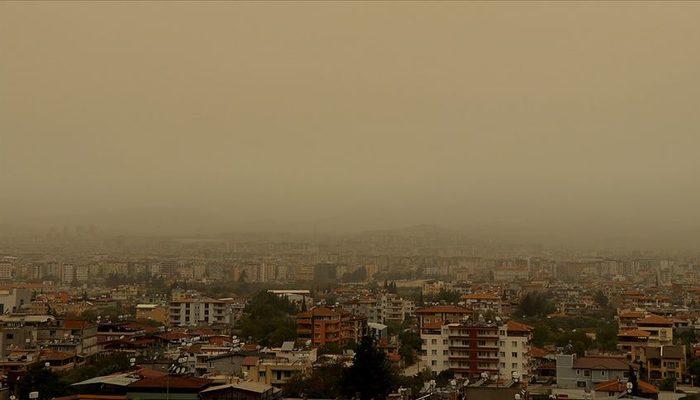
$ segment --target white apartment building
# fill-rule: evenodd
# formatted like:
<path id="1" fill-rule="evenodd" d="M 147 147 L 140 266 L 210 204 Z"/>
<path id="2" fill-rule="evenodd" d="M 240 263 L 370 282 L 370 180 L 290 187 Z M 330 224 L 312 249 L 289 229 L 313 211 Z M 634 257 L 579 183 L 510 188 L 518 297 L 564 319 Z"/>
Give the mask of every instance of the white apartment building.
<path id="1" fill-rule="evenodd" d="M 375 321 L 380 323 L 395 322 L 402 323 L 406 317 L 413 314 L 415 307 L 414 303 L 410 300 L 404 299 L 395 294 L 386 293 L 382 293 L 378 300 L 377 305 L 379 321 Z"/>
<path id="2" fill-rule="evenodd" d="M 422 352 L 421 360 L 423 364 L 421 368 L 428 368 L 435 373 L 439 373 L 445 370 L 449 369 L 449 343 L 448 326 L 441 323 L 435 324 L 427 324 L 421 328 Z"/>
<path id="3" fill-rule="evenodd" d="M 448 369 L 454 372 L 455 376 L 468 377 L 476 377 L 485 372 L 491 375 L 497 374 L 507 380 L 511 377 L 513 372 L 517 372 L 522 379 L 528 379 L 531 375 L 531 366 L 529 353 L 532 330 L 530 326 L 512 321 L 500 326 L 490 323 L 466 322 L 445 324 L 440 322 L 424 324 L 421 330 L 422 350 L 421 355 L 422 367 L 426 367 L 437 373 Z"/>
<path id="4" fill-rule="evenodd" d="M 510 321 L 499 327 L 499 375 L 503 377 L 511 377 L 513 372 L 517 372 L 521 378 L 527 380 L 531 375 L 531 366 L 529 354 L 532 331 L 533 328 L 528 325 L 512 321 Z"/>
<path id="5" fill-rule="evenodd" d="M 171 326 L 194 326 L 202 324 L 227 324 L 231 322 L 231 310 L 227 301 L 219 300 L 208 298 L 180 298 L 182 299 L 171 300 L 169 308 Z"/>

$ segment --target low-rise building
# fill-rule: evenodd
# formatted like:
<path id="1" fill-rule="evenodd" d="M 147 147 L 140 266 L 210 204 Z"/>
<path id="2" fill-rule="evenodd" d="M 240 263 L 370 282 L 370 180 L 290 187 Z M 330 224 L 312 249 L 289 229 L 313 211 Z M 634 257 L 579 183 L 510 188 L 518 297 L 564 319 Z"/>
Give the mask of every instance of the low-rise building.
<path id="1" fill-rule="evenodd" d="M 557 386 L 564 389 L 582 389 L 591 390 L 598 384 L 614 379 L 620 379 L 625 380 L 629 379 L 630 364 L 624 357 L 604 356 L 590 356 L 578 357 L 574 354 L 561 354 L 556 356 Z"/>
<path id="2" fill-rule="evenodd" d="M 646 373 L 646 380 L 653 384 L 660 385 L 665 379 L 670 378 L 680 382 L 686 369 L 686 349 L 684 345 L 666 345 L 664 346 L 649 346 L 643 348 L 643 361 Z"/>

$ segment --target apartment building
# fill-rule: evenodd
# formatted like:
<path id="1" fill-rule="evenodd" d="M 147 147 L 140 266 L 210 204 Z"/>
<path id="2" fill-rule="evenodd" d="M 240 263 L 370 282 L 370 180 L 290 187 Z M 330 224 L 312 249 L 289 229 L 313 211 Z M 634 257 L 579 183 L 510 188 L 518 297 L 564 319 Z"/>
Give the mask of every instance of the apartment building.
<path id="1" fill-rule="evenodd" d="M 501 306 L 502 306 L 501 298 L 497 295 L 492 293 L 472 293 L 463 295 L 461 299 L 461 304 L 475 313 L 483 314 L 489 312 L 500 314 L 502 310 Z"/>
<path id="2" fill-rule="evenodd" d="M 136 320 L 147 320 L 159 322 L 167 325 L 170 321 L 169 314 L 169 310 L 167 306 L 156 304 L 137 304 L 136 307 Z"/>
<path id="3" fill-rule="evenodd" d="M 649 337 L 648 341 L 650 346 L 664 346 L 673 344 L 673 331 L 674 321 L 670 319 L 653 314 L 649 314 L 643 318 L 637 320 L 636 323 L 637 329 L 648 332 L 649 333 Z"/>
<path id="4" fill-rule="evenodd" d="M 451 370 L 459 378 L 477 378 L 485 372 L 492 376 L 499 372 L 499 329 L 498 325 L 491 323 L 464 321 L 466 322 L 444 324 L 438 323 L 426 324 L 421 328 L 422 350 L 421 358 L 425 365 L 435 372 L 440 372 L 447 369 Z"/>
<path id="5" fill-rule="evenodd" d="M 421 360 L 425 367 L 436 373 L 439 373 L 450 368 L 449 355 L 449 329 L 447 325 L 444 325 L 440 322 L 433 322 L 429 323 L 421 324 L 421 329 L 420 334 L 422 342 L 421 356 Z"/>
<path id="6" fill-rule="evenodd" d="M 193 326 L 201 324 L 227 324 L 231 322 L 232 313 L 229 306 L 229 302 L 210 298 L 203 297 L 201 298 L 183 298 L 171 301 L 169 307 L 170 312 L 169 317 L 171 326 Z"/>
<path id="7" fill-rule="evenodd" d="M 261 354 L 261 357 L 246 357 L 242 365 L 246 377 L 250 380 L 278 387 L 283 386 L 285 382 L 294 375 L 308 371 L 317 359 L 317 349 L 303 350 L 294 348 L 294 342 L 286 342 L 279 348 L 272 349 L 267 353 Z"/>
<path id="8" fill-rule="evenodd" d="M 493 375 L 499 372 L 499 328 L 496 324 L 488 323 L 466 323 L 448 324 L 447 327 L 450 370 L 454 372 L 456 377 L 477 378 L 483 373 Z"/>
<path id="9" fill-rule="evenodd" d="M 321 347 L 332 343 L 340 345 L 341 339 L 341 314 L 327 307 L 315 307 L 311 309 L 297 314 L 297 332 L 299 339 L 305 340 L 309 340 L 313 346 Z"/>
<path id="10" fill-rule="evenodd" d="M 651 346 L 643 348 L 643 361 L 646 373 L 646 380 L 655 385 L 660 385 L 666 378 L 673 378 L 680 381 L 686 369 L 686 349 L 684 345 L 666 345 L 662 346 Z"/>
<path id="11" fill-rule="evenodd" d="M 456 376 L 472 378 L 477 377 L 484 372 L 490 375 L 497 375 L 510 377 L 514 371 L 526 380 L 532 375 L 530 357 L 530 343 L 532 336 L 532 327 L 524 324 L 511 321 L 500 326 L 494 323 L 466 321 L 459 323 L 444 323 L 438 321 L 421 324 L 421 335 L 422 345 L 421 358 L 425 366 L 438 373 L 448 369 L 453 371 Z"/>
<path id="12" fill-rule="evenodd" d="M 643 348 L 649 345 L 649 340 L 650 334 L 649 332 L 637 329 L 629 329 L 618 333 L 618 338 L 617 349 L 621 352 L 626 355 L 628 361 L 633 361 L 635 362 L 640 361 L 643 354 Z"/>
<path id="13" fill-rule="evenodd" d="M 362 337 L 368 332 L 366 317 L 355 315 L 345 310 L 337 310 L 326 307 L 315 307 L 311 309 L 297 314 L 297 333 L 299 338 L 310 341 L 313 346 L 319 347 L 333 343 L 343 346 L 351 342 L 359 342 Z"/>
<path id="14" fill-rule="evenodd" d="M 499 328 L 499 375 L 506 377 L 510 377 L 515 371 L 523 379 L 527 381 L 532 374 L 529 352 L 533 329 L 531 326 L 513 321 L 509 321 Z"/>
<path id="15" fill-rule="evenodd" d="M 414 303 L 410 300 L 404 299 L 395 294 L 389 293 L 382 293 L 379 297 L 376 306 L 377 306 L 379 321 L 372 321 L 375 322 L 379 322 L 385 324 L 391 322 L 398 323 L 402 323 L 405 319 L 413 314 L 415 307 Z"/>
<path id="16" fill-rule="evenodd" d="M 434 306 L 417 308 L 414 313 L 419 323 L 419 327 L 423 327 L 425 325 L 429 325 L 449 323 L 456 323 L 472 315 L 472 311 L 464 307 L 451 305 L 438 305 Z"/>

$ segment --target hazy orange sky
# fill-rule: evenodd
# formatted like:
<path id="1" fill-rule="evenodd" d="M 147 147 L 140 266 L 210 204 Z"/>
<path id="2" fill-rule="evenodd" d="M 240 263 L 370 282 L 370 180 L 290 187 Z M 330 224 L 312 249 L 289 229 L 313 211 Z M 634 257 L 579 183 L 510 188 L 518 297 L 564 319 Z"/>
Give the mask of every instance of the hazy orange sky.
<path id="1" fill-rule="evenodd" d="M 11 224 L 93 223 L 135 230 L 155 229 L 147 215 L 162 215 L 157 230 L 204 230 L 308 227 L 347 230 L 429 223 L 453 227 L 485 225 L 537 231 L 619 229 L 692 229 L 700 226 L 700 3 L 554 3 L 373 3 L 93 2 L 4 2 L 0 4 L 0 221 Z"/>

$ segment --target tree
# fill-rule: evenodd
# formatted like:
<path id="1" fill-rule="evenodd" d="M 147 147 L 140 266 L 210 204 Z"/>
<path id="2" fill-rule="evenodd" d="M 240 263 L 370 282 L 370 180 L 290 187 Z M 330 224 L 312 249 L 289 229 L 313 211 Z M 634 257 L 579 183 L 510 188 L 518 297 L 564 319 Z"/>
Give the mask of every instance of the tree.
<path id="1" fill-rule="evenodd" d="M 419 333 L 415 328 L 413 319 L 409 317 L 405 319 L 400 329 L 398 336 L 400 346 L 399 347 L 399 354 L 407 365 L 411 365 L 415 363 L 416 359 L 416 352 L 420 351 L 422 346 L 422 341 Z"/>
<path id="2" fill-rule="evenodd" d="M 516 316 L 545 316 L 555 311 L 555 307 L 549 299 L 550 296 L 541 292 L 532 292 L 525 295 L 522 299 L 516 311 Z"/>
<path id="3" fill-rule="evenodd" d="M 700 386 L 700 359 L 695 359 L 688 367 L 688 372 L 693 378 L 693 382 L 695 386 Z"/>
<path id="4" fill-rule="evenodd" d="M 664 391 L 674 391 L 676 386 L 676 381 L 675 377 L 671 376 L 669 376 L 663 380 L 659 386 L 659 390 Z"/>
<path id="5" fill-rule="evenodd" d="M 18 398 L 23 399 L 28 398 L 30 392 L 38 391 L 40 395 L 40 399 L 49 399 L 62 396 L 69 394 L 69 387 L 60 379 L 59 375 L 44 367 L 42 363 L 35 363 L 29 368 L 27 372 L 20 380 L 17 387 L 18 394 Z"/>
<path id="6" fill-rule="evenodd" d="M 245 315 L 240 322 L 240 326 L 243 337 L 251 337 L 264 346 L 275 345 L 281 345 L 282 342 L 295 339 L 296 337 L 296 320 L 289 315 L 296 312 L 296 308 L 290 301 L 285 298 L 277 296 L 266 291 L 261 291 L 255 295 L 245 307 Z"/>
<path id="7" fill-rule="evenodd" d="M 595 302 L 599 305 L 600 308 L 607 308 L 609 304 L 609 300 L 607 296 L 600 290 L 598 290 L 595 295 L 594 298 Z"/>
<path id="8" fill-rule="evenodd" d="M 384 353 L 376 348 L 373 338 L 369 336 L 364 336 L 357 348 L 352 367 L 347 369 L 343 377 L 342 392 L 348 396 L 352 396 L 359 395 L 360 400 L 379 399 L 384 398 L 394 389 L 396 382 L 396 377 L 393 372 L 391 366 Z"/>
<path id="9" fill-rule="evenodd" d="M 428 300 L 432 302 L 437 302 L 451 304 L 456 304 L 460 301 L 461 295 L 458 291 L 450 290 L 443 288 L 435 295 L 429 296 Z"/>
<path id="10" fill-rule="evenodd" d="M 341 362 L 336 363 L 326 364 L 313 369 L 310 375 L 296 374 L 287 381 L 282 388 L 285 397 L 328 398 L 341 398 L 341 387 L 345 370 Z"/>

